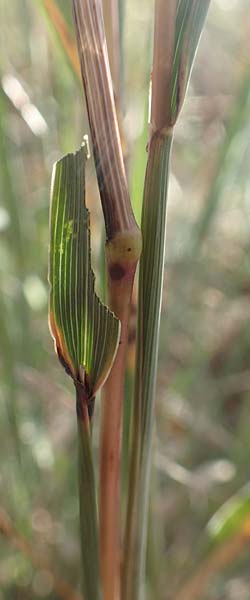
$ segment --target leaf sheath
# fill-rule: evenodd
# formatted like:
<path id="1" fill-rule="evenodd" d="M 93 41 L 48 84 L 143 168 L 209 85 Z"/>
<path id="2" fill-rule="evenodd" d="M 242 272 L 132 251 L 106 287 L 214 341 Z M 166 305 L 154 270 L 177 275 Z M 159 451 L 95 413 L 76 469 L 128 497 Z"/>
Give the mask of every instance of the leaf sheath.
<path id="1" fill-rule="evenodd" d="M 132 419 L 133 423 L 129 493 L 124 553 L 123 584 L 123 600 L 138 600 L 144 573 L 145 548 L 147 528 L 148 500 L 150 465 L 150 457 L 152 441 L 154 404 L 154 397 L 158 350 L 164 262 L 167 190 L 168 186 L 168 171 L 172 140 L 172 136 L 155 135 L 151 141 L 146 173 L 142 219 L 143 249 L 140 266 L 139 287 L 138 336 L 135 382 L 135 395 L 134 410 Z"/>

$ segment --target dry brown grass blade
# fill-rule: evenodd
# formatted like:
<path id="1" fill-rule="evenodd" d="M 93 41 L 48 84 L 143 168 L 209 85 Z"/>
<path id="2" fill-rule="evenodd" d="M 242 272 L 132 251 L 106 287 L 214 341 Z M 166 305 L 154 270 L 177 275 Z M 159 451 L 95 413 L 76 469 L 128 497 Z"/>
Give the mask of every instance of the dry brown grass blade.
<path id="1" fill-rule="evenodd" d="M 233 562 L 246 548 L 247 545 L 250 545 L 250 519 L 246 519 L 240 531 L 214 550 L 214 551 L 200 566 L 189 580 L 176 595 L 175 600 L 199 600 L 202 598 L 210 580 L 218 573 Z"/>
<path id="2" fill-rule="evenodd" d="M 52 571 L 50 566 L 45 558 L 38 553 L 33 547 L 28 540 L 27 540 L 18 532 L 17 532 L 12 523 L 10 518 L 4 510 L 0 507 L 0 533 L 6 537 L 12 544 L 16 548 L 29 560 L 35 569 L 39 569 L 46 570 L 50 575 L 52 579 L 54 591 L 61 600 L 83 600 L 83 597 L 73 590 L 70 585 Z"/>
<path id="3" fill-rule="evenodd" d="M 67 24 L 60 10 L 54 1 L 55 0 L 43 0 L 43 3 L 49 17 L 54 26 L 63 46 L 75 72 L 80 80 L 81 76 L 81 73 L 77 50 L 75 42 L 69 31 Z"/>

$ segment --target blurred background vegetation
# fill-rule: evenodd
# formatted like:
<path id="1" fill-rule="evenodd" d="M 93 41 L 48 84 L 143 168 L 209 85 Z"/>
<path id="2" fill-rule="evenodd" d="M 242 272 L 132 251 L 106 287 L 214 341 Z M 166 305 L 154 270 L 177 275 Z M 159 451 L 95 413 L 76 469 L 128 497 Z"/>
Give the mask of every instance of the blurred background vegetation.
<path id="1" fill-rule="evenodd" d="M 250 596 L 250 491 L 248 487 L 250 447 L 250 326 L 250 219 L 249 204 L 250 182 L 250 8 L 247 0 L 213 0 L 198 54 L 188 95 L 176 133 L 169 200 L 165 280 L 157 393 L 157 412 L 148 559 L 148 592 L 151 599 L 249 600 Z M 47 270 L 49 195 L 52 164 L 63 154 L 77 148 L 88 128 L 81 87 L 44 8 L 43 0 L 0 0 L 1 33 L 0 86 L 0 325 L 1 346 L 0 428 L 1 450 L 0 496 L 0 600 L 74 598 L 72 590 L 79 591 L 79 572 L 78 509 L 76 487 L 76 440 L 74 402 L 69 383 L 56 358 L 47 325 Z M 122 0 L 124 104 L 123 123 L 132 196 L 136 214 L 139 219 L 145 165 L 147 99 L 150 70 L 154 0 Z M 102 251 L 102 226 L 93 163 L 88 164 L 88 204 L 91 210 L 93 258 L 97 273 Z M 70 0 L 58 0 L 58 5 L 73 35 Z M 132 331 L 130 360 L 133 353 L 133 335 Z"/>

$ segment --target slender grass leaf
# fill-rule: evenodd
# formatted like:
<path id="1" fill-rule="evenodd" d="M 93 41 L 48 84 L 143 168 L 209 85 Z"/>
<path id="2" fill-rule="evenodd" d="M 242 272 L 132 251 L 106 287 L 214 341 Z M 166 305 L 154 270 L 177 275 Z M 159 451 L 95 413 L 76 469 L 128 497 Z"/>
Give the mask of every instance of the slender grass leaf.
<path id="1" fill-rule="evenodd" d="M 147 527 L 150 456 L 152 440 L 154 401 L 154 397 L 159 339 L 160 311 L 162 292 L 165 239 L 166 205 L 168 182 L 168 172 L 172 141 L 172 137 L 152 138 L 153 150 L 149 154 L 145 183 L 142 218 L 142 230 L 144 234 L 144 249 L 140 265 L 139 288 L 138 337 L 135 382 L 135 398 L 132 422 L 132 443 L 127 521 L 125 539 L 125 557 L 123 577 L 123 600 L 137 600 L 140 596 L 144 574 L 147 533 Z"/>
<path id="2" fill-rule="evenodd" d="M 149 495 L 150 465 L 154 418 L 156 373 L 157 368 L 160 320 L 164 266 L 166 215 L 167 197 L 172 139 L 172 129 L 178 116 L 185 94 L 198 41 L 209 4 L 209 0 L 183 0 L 167 3 L 162 0 L 156 0 L 154 53 L 152 81 L 151 135 L 145 180 L 142 217 L 143 251 L 140 264 L 137 350 L 131 458 L 129 494 L 126 525 L 123 579 L 123 600 L 138 600 L 141 596 L 145 570 L 145 564 Z M 165 19 L 171 44 L 166 42 L 162 24 Z M 171 84 L 167 95 L 168 83 Z"/>
<path id="3" fill-rule="evenodd" d="M 211 540 L 214 544 L 223 542 L 238 532 L 246 521 L 250 524 L 250 485 L 248 483 L 222 505 L 209 521 L 207 528 Z"/>
<path id="4" fill-rule="evenodd" d="M 183 104 L 192 68 L 195 55 L 205 19 L 211 0 L 168 0 L 155 0 L 155 22 L 154 53 L 152 79 L 151 130 L 155 131 L 172 129 L 175 124 Z"/>
<path id="5" fill-rule="evenodd" d="M 171 124 L 175 123 L 183 103 L 185 96 L 198 44 L 202 30 L 209 6 L 211 0 L 179 0 L 177 4 L 175 42 L 172 70 L 171 92 Z"/>
<path id="6" fill-rule="evenodd" d="M 74 73 L 80 81 L 80 66 L 77 51 L 76 44 L 63 14 L 54 0 L 36 0 L 37 3 L 46 20 L 49 29 L 50 29 L 55 41 L 58 46 L 64 53 L 68 63 Z"/>
<path id="7" fill-rule="evenodd" d="M 52 192 L 50 222 L 50 256 L 49 279 L 51 287 L 50 298 L 50 326 L 59 358 L 66 370 L 70 374 L 74 381 L 79 381 L 85 387 L 86 397 L 91 398 L 105 381 L 111 368 L 119 342 L 120 326 L 118 319 L 100 301 L 94 291 L 94 278 L 90 260 L 90 243 L 89 214 L 85 204 L 85 193 L 84 174 L 86 158 L 86 144 L 74 154 L 70 154 L 64 157 L 55 164 L 52 182 Z"/>

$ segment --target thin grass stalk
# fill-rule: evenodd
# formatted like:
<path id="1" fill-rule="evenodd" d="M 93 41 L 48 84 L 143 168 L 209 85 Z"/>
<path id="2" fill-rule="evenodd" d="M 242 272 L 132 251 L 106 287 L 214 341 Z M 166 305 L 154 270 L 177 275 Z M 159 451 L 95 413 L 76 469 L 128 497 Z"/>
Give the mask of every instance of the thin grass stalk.
<path id="1" fill-rule="evenodd" d="M 163 22 L 164 0 L 156 1 L 153 69 L 152 76 L 152 98 L 148 158 L 145 177 L 141 227 L 143 239 L 143 248 L 140 264 L 139 284 L 137 344 L 135 382 L 130 475 L 129 480 L 129 491 L 125 532 L 122 579 L 122 600 L 137 600 L 142 596 L 145 570 L 149 492 L 150 459 L 152 442 L 155 386 L 159 339 L 160 312 L 161 308 L 164 264 L 167 195 L 169 174 L 169 165 L 172 142 L 172 132 L 165 125 L 170 122 L 169 108 L 170 100 L 169 83 L 171 75 L 171 63 L 173 52 L 175 29 L 176 1 L 172 0 L 168 6 L 167 32 Z M 168 58 L 166 65 L 166 54 Z"/>
<path id="2" fill-rule="evenodd" d="M 131 207 L 124 165 L 114 100 L 113 89 L 106 42 L 102 10 L 102 4 L 100 0 L 73 0 L 73 5 L 77 40 L 81 66 L 82 77 L 85 94 L 92 140 L 94 157 L 100 194 L 104 216 L 108 243 L 117 233 L 131 231 L 138 239 L 138 230 Z"/>
<path id="3" fill-rule="evenodd" d="M 134 276 L 141 248 L 141 237 L 131 207 L 124 165 L 114 100 L 113 89 L 103 22 L 102 5 L 101 0 L 73 0 L 73 5 L 78 46 L 92 140 L 98 182 L 104 216 L 107 240 L 106 249 L 108 297 L 109 306 L 121 322 L 121 337 L 118 352 L 110 375 L 104 387 L 102 399 L 101 449 L 100 470 L 100 543 L 102 580 L 104 600 L 115 600 L 118 594 L 120 574 L 119 560 L 120 550 L 120 481 L 121 459 L 122 415 L 123 392 L 129 315 Z"/>
<path id="4" fill-rule="evenodd" d="M 156 374 L 158 355 L 160 315 L 161 311 L 164 264 L 167 197 L 169 174 L 169 164 L 171 152 L 173 129 L 181 109 L 185 95 L 197 46 L 210 0 L 205 0 L 201 3 L 197 0 L 155 0 L 154 52 L 152 78 L 152 98 L 150 128 L 149 153 L 145 179 L 142 218 L 143 250 L 140 265 L 139 288 L 138 329 L 132 442 L 128 508 L 125 535 L 122 586 L 122 600 L 137 600 L 143 596 L 143 585 L 145 581 L 145 563 L 148 517 L 150 464 L 154 418 Z"/>
<path id="5" fill-rule="evenodd" d="M 95 479 L 92 453 L 91 434 L 91 427 L 89 419 L 88 408 L 86 400 L 84 396 L 82 387 L 79 384 L 76 388 L 76 402 L 78 433 L 79 477 L 78 476 L 79 488 L 80 528 L 82 552 L 82 569 L 83 589 L 84 597 L 89 600 L 100 600 L 100 580 L 98 527 L 97 505 Z"/>
<path id="6" fill-rule="evenodd" d="M 143 250 L 140 265 L 138 323 L 138 348 L 136 362 L 135 385 L 135 401 L 134 405 L 130 477 L 129 486 L 130 493 L 128 505 L 124 553 L 123 588 L 123 600 L 138 600 L 142 586 L 145 563 L 145 551 L 147 531 L 148 500 L 151 446 L 152 440 L 155 384 L 159 338 L 160 313 L 162 296 L 166 219 L 166 204 L 169 174 L 169 164 L 172 141 L 171 134 L 167 135 L 155 134 L 151 141 L 146 172 L 142 218 Z M 150 247 L 147 247 L 147 240 L 151 240 Z"/>
<path id="7" fill-rule="evenodd" d="M 127 341 L 131 299 L 132 281 L 128 290 L 127 282 L 117 281 L 117 287 L 116 298 L 113 297 L 112 308 L 122 323 L 120 346 L 111 372 L 103 391 L 102 402 L 101 447 L 100 480 L 100 518 L 101 556 L 103 573 L 104 595 L 107 600 L 119 597 L 121 552 L 120 551 L 121 536 L 120 527 L 120 497 L 121 463 L 122 429 L 124 381 L 126 362 Z M 111 303 L 111 292 L 109 298 Z"/>

